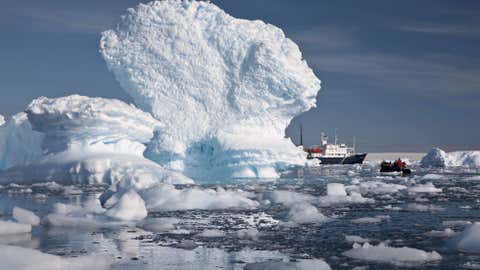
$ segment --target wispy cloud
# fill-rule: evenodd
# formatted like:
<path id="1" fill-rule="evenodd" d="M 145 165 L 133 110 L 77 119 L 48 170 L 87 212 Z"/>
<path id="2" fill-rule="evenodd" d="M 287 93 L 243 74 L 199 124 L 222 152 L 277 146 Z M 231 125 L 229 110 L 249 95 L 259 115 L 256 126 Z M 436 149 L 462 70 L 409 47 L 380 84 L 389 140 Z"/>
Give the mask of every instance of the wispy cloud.
<path id="1" fill-rule="evenodd" d="M 411 25 L 406 25 L 396 28 L 401 31 L 407 32 L 422 33 L 428 34 L 449 35 L 457 36 L 476 37 L 480 37 L 480 28 L 476 25 L 464 25 L 442 24 L 415 24 Z"/>

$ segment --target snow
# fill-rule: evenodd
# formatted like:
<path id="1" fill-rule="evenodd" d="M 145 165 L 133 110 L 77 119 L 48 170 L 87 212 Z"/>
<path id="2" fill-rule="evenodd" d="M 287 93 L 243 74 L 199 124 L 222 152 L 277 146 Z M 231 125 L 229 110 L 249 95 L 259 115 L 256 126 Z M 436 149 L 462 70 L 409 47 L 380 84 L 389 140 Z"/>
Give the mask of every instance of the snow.
<path id="1" fill-rule="evenodd" d="M 358 244 L 354 244 L 353 249 L 350 250 L 343 253 L 345 256 L 356 259 L 368 261 L 390 263 L 399 266 L 413 266 L 424 263 L 441 260 L 441 256 L 436 251 L 428 252 L 414 248 L 404 247 L 399 248 L 386 246 L 385 244 L 381 243 L 377 246 L 366 243 L 362 245 Z"/>
<path id="2" fill-rule="evenodd" d="M 461 167 L 480 168 L 480 151 L 466 151 L 446 152 L 438 148 L 433 148 L 424 156 L 420 162 L 422 167 Z"/>
<path id="3" fill-rule="evenodd" d="M 266 262 L 249 263 L 245 265 L 245 270 L 330 270 L 330 267 L 325 261 L 317 259 L 310 260 L 300 260 L 297 262 L 270 261 Z"/>
<path id="4" fill-rule="evenodd" d="M 258 20 L 251 21 L 232 17 L 210 2 L 169 0 L 152 2 L 129 9 L 115 28 L 102 33 L 100 51 L 108 66 L 124 89 L 140 108 L 151 113 L 160 122 L 160 126 L 147 150 L 147 156 L 168 168 L 174 169 L 194 178 L 223 177 L 258 177 L 275 178 L 279 176 L 278 172 L 292 165 L 304 165 L 305 153 L 284 136 L 284 130 L 293 117 L 315 106 L 316 95 L 320 88 L 320 82 L 304 60 L 298 46 L 284 35 L 281 29 Z"/>
<path id="5" fill-rule="evenodd" d="M 480 253 L 480 222 L 475 222 L 467 228 L 457 236 L 452 239 L 453 246 L 459 251 L 469 253 L 476 253 L 476 254 Z"/>
<path id="6" fill-rule="evenodd" d="M 130 221 L 130 220 L 134 221 L 138 221 L 144 219 L 148 214 L 145 204 L 141 197 L 134 191 L 136 190 L 131 189 L 125 193 L 121 196 L 117 203 L 107 210 L 105 214 L 110 217 L 121 220 Z"/>
<path id="7" fill-rule="evenodd" d="M 2 269 L 31 270 L 31 269 L 40 270 L 59 270 L 63 269 L 78 270 L 89 270 L 93 269 L 97 270 L 110 269 L 111 260 L 103 256 L 94 256 L 94 255 L 71 258 L 67 258 L 54 255 L 47 254 L 36 250 L 20 247 L 5 245 L 0 245 L 0 260 Z"/>
<path id="8" fill-rule="evenodd" d="M 32 212 L 28 210 L 15 206 L 13 209 L 13 218 L 19 222 L 25 224 L 29 224 L 35 226 L 36 226 L 40 224 L 40 218 Z"/>

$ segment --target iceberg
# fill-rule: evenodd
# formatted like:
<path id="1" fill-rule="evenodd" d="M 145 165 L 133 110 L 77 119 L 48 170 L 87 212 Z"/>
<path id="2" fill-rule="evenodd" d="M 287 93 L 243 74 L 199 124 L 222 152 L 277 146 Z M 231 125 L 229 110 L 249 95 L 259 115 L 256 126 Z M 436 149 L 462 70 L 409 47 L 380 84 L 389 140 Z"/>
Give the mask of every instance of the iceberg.
<path id="1" fill-rule="evenodd" d="M 480 168 L 480 151 L 461 151 L 449 152 L 447 153 L 441 149 L 437 148 L 433 148 L 424 156 L 420 162 L 421 167 L 461 167 Z"/>
<path id="2" fill-rule="evenodd" d="M 38 159 L 42 154 L 41 144 L 44 134 L 32 130 L 32 126 L 28 120 L 26 113 L 22 112 L 12 116 L 5 124 L 3 117 L 0 119 L 0 123 L 4 122 L 0 127 L 0 171 L 8 169 L 15 166 L 20 166 L 28 164 L 33 161 Z"/>
<path id="3" fill-rule="evenodd" d="M 15 140 L 23 140 L 8 144 L 15 149 L 25 149 L 22 160 L 16 156 L 16 166 L 0 173 L 0 183 L 14 182 L 18 183 L 29 184 L 39 181 L 45 182 L 59 180 L 66 184 L 104 184 L 113 185 L 119 183 L 125 188 L 133 187 L 138 188 L 144 188 L 162 181 L 178 181 L 192 183 L 190 179 L 167 171 L 157 164 L 143 157 L 145 146 L 153 136 L 155 128 L 159 123 L 149 114 L 123 102 L 115 99 L 94 98 L 73 95 L 54 99 L 42 97 L 36 99 L 31 102 L 22 118 L 22 124 L 10 129 L 8 123 L 5 131 L 14 133 L 10 136 L 6 136 L 8 142 Z M 15 134 L 29 135 L 13 139 Z M 5 148 L 6 153 L 12 150 Z M 30 152 L 26 147 L 31 147 Z M 22 145 L 26 141 L 30 142 Z"/>
<path id="4" fill-rule="evenodd" d="M 131 96 L 138 107 L 151 113 L 159 122 L 154 138 L 146 150 L 146 156 L 168 169 L 173 169 L 193 178 L 254 177 L 277 178 L 279 171 L 294 165 L 304 165 L 305 154 L 285 136 L 285 129 L 293 117 L 315 106 L 317 93 L 320 89 L 320 81 L 308 66 L 296 44 L 285 36 L 281 29 L 258 20 L 254 21 L 234 18 L 211 2 L 168 0 L 150 2 L 127 10 L 116 27 L 101 34 L 100 49 L 102 56 L 124 90 Z"/>

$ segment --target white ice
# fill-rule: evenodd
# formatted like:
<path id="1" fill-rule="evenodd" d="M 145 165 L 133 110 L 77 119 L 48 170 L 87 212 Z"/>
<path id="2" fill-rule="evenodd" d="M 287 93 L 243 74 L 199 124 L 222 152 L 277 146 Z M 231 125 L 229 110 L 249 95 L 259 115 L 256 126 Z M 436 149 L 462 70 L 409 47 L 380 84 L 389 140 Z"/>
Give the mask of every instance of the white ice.
<path id="1" fill-rule="evenodd" d="M 438 148 L 433 148 L 424 156 L 420 162 L 421 166 L 424 167 L 463 167 L 480 168 L 480 151 L 466 151 L 446 152 Z"/>
<path id="2" fill-rule="evenodd" d="M 40 218 L 34 213 L 28 210 L 15 206 L 12 211 L 13 217 L 16 220 L 21 223 L 25 224 L 29 224 L 33 226 L 36 226 L 40 224 Z"/>
<path id="3" fill-rule="evenodd" d="M 453 245 L 458 251 L 470 253 L 476 253 L 476 254 L 480 253 L 480 222 L 476 222 L 469 226 L 462 232 L 457 236 L 456 236 L 450 241 Z"/>
<path id="4" fill-rule="evenodd" d="M 358 244 L 354 244 L 353 249 L 350 250 L 343 253 L 345 256 L 356 259 L 368 261 L 389 263 L 400 266 L 413 266 L 428 262 L 441 260 L 442 257 L 435 251 L 429 252 L 413 248 L 405 247 L 398 248 L 394 247 L 389 247 L 382 243 L 376 246 L 366 243 L 362 245 Z"/>
<path id="5" fill-rule="evenodd" d="M 183 172 L 190 177 L 278 177 L 278 171 L 292 165 L 304 164 L 305 156 L 301 149 L 297 149 L 289 139 L 284 138 L 284 130 L 293 117 L 315 106 L 316 95 L 320 88 L 320 82 L 304 60 L 298 46 L 284 35 L 281 29 L 258 20 L 235 19 L 210 2 L 169 0 L 148 3 L 129 9 L 115 28 L 102 33 L 100 50 L 108 66 L 125 91 L 132 96 L 137 106 L 151 113 L 161 124 L 154 140 L 147 149 L 147 156 L 167 167 Z"/>
<path id="6" fill-rule="evenodd" d="M 18 234 L 23 233 L 27 233 L 31 232 L 32 228 L 33 227 L 29 224 L 24 224 L 11 221 L 4 221 L 0 220 L 0 235 Z"/>
<path id="7" fill-rule="evenodd" d="M 273 261 L 265 262 L 250 263 L 245 265 L 245 270 L 331 270 L 330 266 L 326 262 L 322 260 L 316 259 L 312 259 L 310 260 L 300 260 L 296 262 Z"/>
<path id="8" fill-rule="evenodd" d="M 90 270 L 94 269 L 97 270 L 110 269 L 111 259 L 103 256 L 95 255 L 75 257 L 69 258 L 43 253 L 37 250 L 7 245 L 0 245 L 0 268 L 3 269 L 28 270 L 62 270 L 66 269 L 73 270 Z"/>
<path id="9" fill-rule="evenodd" d="M 148 214 L 147 210 L 145 206 L 145 203 L 142 198 L 138 195 L 136 191 L 132 189 L 128 190 L 130 191 L 125 192 L 113 206 L 107 210 L 105 214 L 110 217 L 121 220 L 130 221 L 138 221 L 144 219 Z"/>

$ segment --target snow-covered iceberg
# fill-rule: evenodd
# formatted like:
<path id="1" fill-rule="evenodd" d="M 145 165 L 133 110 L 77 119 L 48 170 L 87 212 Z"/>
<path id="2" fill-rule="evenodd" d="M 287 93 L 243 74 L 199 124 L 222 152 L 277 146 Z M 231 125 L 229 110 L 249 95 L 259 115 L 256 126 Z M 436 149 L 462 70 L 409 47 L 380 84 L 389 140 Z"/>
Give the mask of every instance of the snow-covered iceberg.
<path id="1" fill-rule="evenodd" d="M 281 29 L 258 20 L 254 21 L 234 18 L 210 2 L 168 0 L 148 3 L 129 9 L 115 28 L 102 33 L 100 49 L 104 59 L 120 84 L 140 108 L 151 113 L 161 124 L 145 155 L 168 168 L 174 169 L 193 177 L 277 177 L 277 171 L 290 165 L 304 163 L 304 153 L 293 145 L 285 136 L 284 130 L 294 116 L 315 106 L 316 95 L 320 88 L 320 81 L 302 58 L 302 54 L 296 44 L 285 36 Z"/>
<path id="2" fill-rule="evenodd" d="M 480 168 L 480 151 L 464 151 L 446 152 L 438 148 L 433 148 L 424 156 L 420 162 L 421 167 L 463 167 Z"/>
<path id="3" fill-rule="evenodd" d="M 14 127 L 13 131 L 20 131 L 24 134 L 40 134 L 34 143 L 23 145 L 18 142 L 9 145 L 15 148 L 31 146 L 35 158 L 22 163 L 17 162 L 16 166 L 0 174 L 0 182 L 32 183 L 38 181 L 52 181 L 59 180 L 64 183 L 87 184 L 120 184 L 125 188 L 130 187 L 143 188 L 166 180 L 170 181 L 192 181 L 185 177 L 168 172 L 157 164 L 143 157 L 145 146 L 153 136 L 155 128 L 159 123 L 149 114 L 123 102 L 115 99 L 94 98 L 73 95 L 65 97 L 53 99 L 41 97 L 32 101 L 26 110 L 26 116 L 28 120 L 22 118 L 24 128 Z"/>

